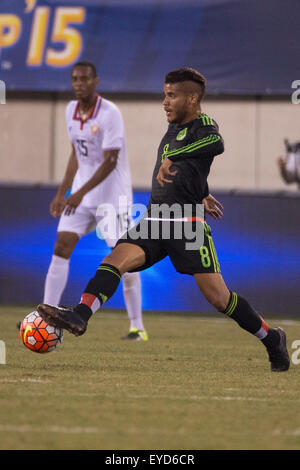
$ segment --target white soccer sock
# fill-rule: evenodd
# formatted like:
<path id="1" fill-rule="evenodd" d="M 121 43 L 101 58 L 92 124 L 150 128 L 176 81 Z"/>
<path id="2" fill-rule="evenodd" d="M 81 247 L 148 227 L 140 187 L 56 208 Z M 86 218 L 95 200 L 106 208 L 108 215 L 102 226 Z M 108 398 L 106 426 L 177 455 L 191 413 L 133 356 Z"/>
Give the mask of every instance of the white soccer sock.
<path id="1" fill-rule="evenodd" d="M 56 306 L 60 303 L 60 300 L 67 283 L 69 271 L 69 266 L 70 260 L 60 257 L 56 255 L 53 255 L 46 277 L 44 292 L 44 296 L 43 303 Z"/>
<path id="2" fill-rule="evenodd" d="M 139 273 L 126 273 L 122 275 L 123 281 L 123 293 L 128 315 L 130 322 L 130 328 L 136 328 L 140 330 L 145 331 L 144 325 L 143 324 L 141 302 L 141 285 Z"/>

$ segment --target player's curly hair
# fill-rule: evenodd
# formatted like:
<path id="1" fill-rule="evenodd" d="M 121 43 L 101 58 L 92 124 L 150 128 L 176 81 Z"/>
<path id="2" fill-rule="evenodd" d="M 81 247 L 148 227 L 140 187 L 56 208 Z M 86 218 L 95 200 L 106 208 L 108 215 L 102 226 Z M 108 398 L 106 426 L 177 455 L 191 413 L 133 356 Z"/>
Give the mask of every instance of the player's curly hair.
<path id="1" fill-rule="evenodd" d="M 198 84 L 200 88 L 199 91 L 199 100 L 200 102 L 205 93 L 206 85 L 206 79 L 201 73 L 194 69 L 189 67 L 185 67 L 169 72 L 165 77 L 165 83 L 176 83 L 188 81 L 191 81 Z"/>

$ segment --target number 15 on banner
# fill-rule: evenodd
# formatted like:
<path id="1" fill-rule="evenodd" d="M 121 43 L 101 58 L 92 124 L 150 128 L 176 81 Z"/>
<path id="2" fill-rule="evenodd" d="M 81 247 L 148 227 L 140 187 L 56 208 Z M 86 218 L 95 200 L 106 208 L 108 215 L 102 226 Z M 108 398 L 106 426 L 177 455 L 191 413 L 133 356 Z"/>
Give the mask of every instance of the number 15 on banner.
<path id="1" fill-rule="evenodd" d="M 34 8 L 35 3 L 31 3 L 27 0 L 27 4 L 30 8 L 25 10 L 26 14 L 33 12 L 33 18 L 26 62 L 28 66 L 38 67 L 45 63 L 50 66 L 57 67 L 65 67 L 75 62 L 81 54 L 82 48 L 82 35 L 73 25 L 80 25 L 85 21 L 86 9 L 82 7 L 56 7 L 54 10 L 54 17 L 50 36 L 51 46 L 59 45 L 58 48 L 47 46 L 48 32 L 50 23 L 52 8 L 45 6 L 41 6 Z M 12 47 L 18 42 L 21 37 L 23 27 L 22 18 L 17 15 L 11 14 L 0 14 L 0 50 Z"/>
<path id="2" fill-rule="evenodd" d="M 85 17 L 85 8 L 79 7 L 57 7 L 55 10 L 54 19 L 51 36 L 51 43 L 64 43 L 64 49 L 58 50 L 48 47 L 46 50 L 46 43 L 51 11 L 50 7 L 41 7 L 35 9 L 27 58 L 27 65 L 32 66 L 41 66 L 45 53 L 45 63 L 50 66 L 59 67 L 64 67 L 69 65 L 75 61 L 80 55 L 82 48 L 82 37 L 79 31 L 69 25 L 72 24 L 83 24 Z"/>

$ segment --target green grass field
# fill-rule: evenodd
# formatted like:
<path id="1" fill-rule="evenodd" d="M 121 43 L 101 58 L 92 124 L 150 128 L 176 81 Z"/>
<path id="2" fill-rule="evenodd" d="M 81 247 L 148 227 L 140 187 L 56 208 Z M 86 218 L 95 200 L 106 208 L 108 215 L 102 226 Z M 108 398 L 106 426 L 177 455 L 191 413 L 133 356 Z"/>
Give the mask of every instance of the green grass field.
<path id="1" fill-rule="evenodd" d="M 300 449 L 299 381 L 300 365 L 292 364 L 288 373 L 271 373 L 266 352 L 259 340 L 242 330 L 231 320 L 221 316 L 189 315 L 144 314 L 144 319 L 150 338 L 148 343 L 121 341 L 119 337 L 126 333 L 128 326 L 127 313 L 103 311 L 94 315 L 84 336 L 77 338 L 65 332 L 63 344 L 55 351 L 44 355 L 31 352 L 20 341 L 15 324 L 33 309 L 29 307 L 1 307 L 1 339 L 6 343 L 6 365 L 0 365 L 0 449 L 142 449 L 146 450 L 223 449 Z M 292 342 L 300 338 L 300 321 L 267 319 L 272 326 L 282 326 L 288 334 L 288 348 L 292 355 Z"/>

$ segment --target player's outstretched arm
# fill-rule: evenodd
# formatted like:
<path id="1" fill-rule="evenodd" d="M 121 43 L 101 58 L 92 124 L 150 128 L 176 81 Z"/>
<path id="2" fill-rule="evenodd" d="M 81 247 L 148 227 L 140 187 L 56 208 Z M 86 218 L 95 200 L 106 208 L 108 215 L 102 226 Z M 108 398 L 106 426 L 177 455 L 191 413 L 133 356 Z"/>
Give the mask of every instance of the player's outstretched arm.
<path id="1" fill-rule="evenodd" d="M 72 148 L 68 163 L 63 180 L 59 187 L 56 195 L 50 204 L 50 214 L 54 217 L 60 217 L 65 207 L 66 202 L 65 195 L 67 190 L 71 188 L 74 178 L 78 168 L 78 164 L 76 158 L 74 146 L 72 144 Z"/>
<path id="2" fill-rule="evenodd" d="M 224 152 L 224 143 L 222 138 L 220 134 L 216 133 L 207 133 L 199 138 L 192 141 L 187 145 L 182 145 L 168 151 L 167 151 L 165 156 L 174 162 L 182 160 L 193 157 L 200 158 L 213 157 L 220 154 Z"/>

